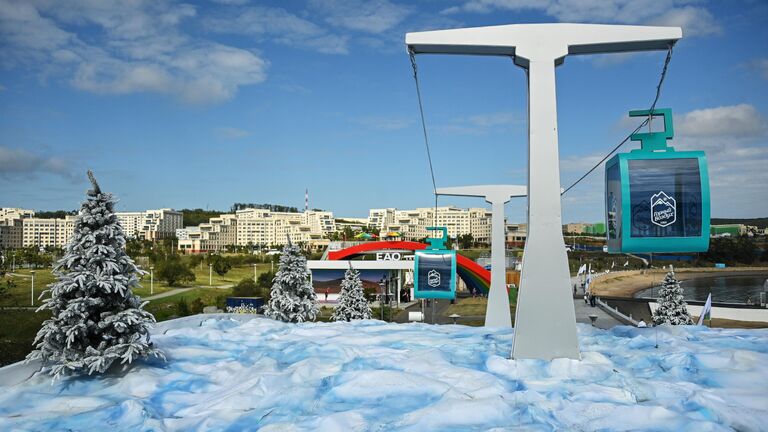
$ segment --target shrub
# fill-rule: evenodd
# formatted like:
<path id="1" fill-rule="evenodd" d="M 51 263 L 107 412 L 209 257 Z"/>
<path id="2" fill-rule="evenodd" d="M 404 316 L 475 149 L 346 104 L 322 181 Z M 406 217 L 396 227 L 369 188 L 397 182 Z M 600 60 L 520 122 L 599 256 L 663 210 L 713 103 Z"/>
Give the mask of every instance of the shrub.
<path id="1" fill-rule="evenodd" d="M 258 288 L 256 284 L 251 278 L 247 278 L 240 281 L 233 289 L 233 296 L 238 297 L 251 297 L 257 295 Z"/>
<path id="2" fill-rule="evenodd" d="M 191 315 L 190 309 L 185 297 L 181 297 L 183 298 L 179 299 L 176 305 L 177 312 L 180 317 Z"/>
<path id="3" fill-rule="evenodd" d="M 174 286 L 179 283 L 184 282 L 190 282 L 195 280 L 195 276 L 191 269 L 184 264 L 177 256 L 170 256 L 165 259 L 158 262 L 155 273 L 158 279 L 166 282 L 170 286 Z"/>
<path id="4" fill-rule="evenodd" d="M 190 312 L 194 315 L 196 314 L 200 314 L 202 313 L 205 306 L 201 298 L 197 296 L 191 303 L 189 307 Z"/>
<path id="5" fill-rule="evenodd" d="M 213 271 L 217 273 L 219 276 L 223 276 L 230 270 L 232 266 L 227 258 L 221 256 L 217 256 L 213 258 Z"/>

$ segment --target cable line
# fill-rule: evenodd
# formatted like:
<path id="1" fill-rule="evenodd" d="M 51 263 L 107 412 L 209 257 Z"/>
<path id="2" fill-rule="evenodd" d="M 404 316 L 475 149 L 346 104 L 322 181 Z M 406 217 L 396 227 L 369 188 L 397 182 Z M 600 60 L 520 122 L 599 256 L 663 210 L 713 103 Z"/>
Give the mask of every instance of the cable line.
<path id="1" fill-rule="evenodd" d="M 433 225 L 437 227 L 437 217 L 438 197 L 434 172 L 430 149 L 426 123 L 423 107 L 422 97 L 420 91 L 420 85 L 418 77 L 417 66 L 414 49 L 410 48 L 408 49 L 413 72 L 417 95 L 424 140 L 428 158 L 429 166 L 435 199 L 435 205 L 433 218 L 434 222 Z"/>
<path id="2" fill-rule="evenodd" d="M 661 90 L 673 52 L 673 47 L 670 43 L 659 81 L 657 86 L 654 100 L 649 111 L 649 116 L 642 122 L 604 157 L 594 166 L 562 192 L 561 196 L 569 191 L 601 165 L 632 137 L 631 136 L 638 132 L 643 126 L 648 125 L 650 133 L 653 112 L 659 99 Z"/>

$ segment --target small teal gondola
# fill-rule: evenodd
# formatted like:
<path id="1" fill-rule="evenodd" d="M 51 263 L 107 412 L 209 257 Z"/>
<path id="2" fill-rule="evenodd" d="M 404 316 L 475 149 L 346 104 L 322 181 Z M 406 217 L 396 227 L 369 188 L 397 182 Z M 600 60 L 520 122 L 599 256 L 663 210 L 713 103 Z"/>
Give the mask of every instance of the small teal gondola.
<path id="1" fill-rule="evenodd" d="M 640 141 L 642 147 L 627 153 L 617 154 L 606 163 L 605 173 L 606 187 L 606 229 L 608 253 L 700 252 L 708 250 L 710 227 L 710 193 L 707 160 L 704 151 L 676 151 L 666 143 L 674 136 L 671 109 L 655 109 L 652 117 L 663 116 L 665 128 L 663 132 L 636 133 L 631 136 L 631 141 Z M 636 110 L 629 113 L 630 117 L 649 116 L 650 110 Z"/>
<path id="2" fill-rule="evenodd" d="M 426 227 L 431 231 L 442 231 L 442 238 L 428 238 L 429 246 L 424 250 L 415 252 L 414 265 L 414 298 L 445 299 L 454 299 L 456 291 L 456 252 L 452 250 L 447 250 L 445 245 L 448 235 L 446 227 Z"/>

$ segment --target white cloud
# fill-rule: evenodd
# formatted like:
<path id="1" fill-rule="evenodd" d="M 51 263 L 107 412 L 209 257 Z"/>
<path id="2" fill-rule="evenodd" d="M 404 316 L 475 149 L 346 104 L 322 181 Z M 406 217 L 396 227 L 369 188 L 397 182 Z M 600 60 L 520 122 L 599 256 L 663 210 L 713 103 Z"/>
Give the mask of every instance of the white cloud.
<path id="1" fill-rule="evenodd" d="M 253 51 L 225 45 L 195 37 L 183 31 L 183 24 L 197 15 L 194 6 L 167 1 L 111 3 L 93 0 L 75 0 L 65 3 L 49 0 L 22 2 L 0 0 L 0 56 L 8 66 L 24 65 L 34 69 L 43 77 L 54 75 L 69 77 L 70 84 L 79 89 L 102 94 L 125 94 L 139 92 L 167 94 L 189 103 L 198 104 L 221 102 L 234 97 L 239 87 L 264 82 L 269 63 Z"/>
<path id="2" fill-rule="evenodd" d="M 683 28 L 683 37 L 690 37 L 714 35 L 722 33 L 722 29 L 716 21 L 711 13 L 705 9 L 691 6 L 671 9 L 659 16 L 648 21 L 649 24 L 664 26 L 678 26 Z"/>
<path id="3" fill-rule="evenodd" d="M 759 73 L 762 78 L 768 80 L 768 58 L 759 58 L 750 62 L 748 66 L 755 70 Z"/>
<path id="4" fill-rule="evenodd" d="M 291 13 L 281 8 L 256 6 L 225 11 L 202 20 L 204 27 L 210 31 L 218 33 L 237 34 L 268 38 L 278 43 L 289 46 L 305 48 L 328 54 L 346 54 L 348 50 L 348 37 L 331 34 L 321 27 L 312 22 Z"/>
<path id="5" fill-rule="evenodd" d="M 467 118 L 467 123 L 475 126 L 482 127 L 502 126 L 503 125 L 508 126 L 512 124 L 520 123 L 524 120 L 522 117 L 511 112 L 497 112 L 495 113 L 489 113 L 473 115 Z"/>
<path id="6" fill-rule="evenodd" d="M 724 106 L 695 110 L 675 118 L 676 134 L 682 137 L 754 137 L 763 135 L 768 127 L 766 121 L 753 105 L 746 104 Z"/>
<path id="7" fill-rule="evenodd" d="M 236 6 L 248 4 L 251 0 L 211 0 L 212 2 L 227 5 L 234 5 Z"/>
<path id="8" fill-rule="evenodd" d="M 768 129 L 764 116 L 750 104 L 736 105 L 699 109 L 675 117 L 675 138 L 668 143 L 678 151 L 693 150 L 705 150 L 709 167 L 712 212 L 712 216 L 752 217 L 763 216 L 768 213 L 768 181 Z M 603 177 L 604 167 L 600 167 L 564 198 L 564 209 L 567 204 L 569 218 L 602 217 L 592 206 L 601 205 L 603 198 Z M 561 172 L 565 188 L 599 161 L 605 155 L 600 153 L 583 156 L 570 156 L 561 159 Z M 625 129 L 634 128 L 639 120 L 634 117 Z M 619 150 L 625 152 L 638 145 L 634 142 Z"/>
<path id="9" fill-rule="evenodd" d="M 251 132 L 246 130 L 230 127 L 222 127 L 217 130 L 218 135 L 226 139 L 237 139 L 244 138 L 251 135 Z"/>
<path id="10" fill-rule="evenodd" d="M 506 129 L 518 127 L 524 124 L 525 116 L 511 112 L 501 111 L 503 112 L 484 113 L 476 114 L 452 119 L 449 123 L 435 125 L 436 129 L 444 132 L 473 135 L 483 135 L 494 129 Z"/>
<path id="11" fill-rule="evenodd" d="M 34 177 L 40 174 L 53 174 L 72 181 L 75 177 L 69 163 L 62 159 L 54 157 L 46 156 L 30 152 L 24 149 L 16 148 L 12 148 L 0 145 L 0 178 L 10 180 L 22 178 L 26 179 Z"/>
<path id="12" fill-rule="evenodd" d="M 387 0 L 311 0 L 310 3 L 313 8 L 325 16 L 326 22 L 334 26 L 346 29 L 377 34 L 391 29 L 397 25 L 411 13 L 411 9 L 402 5 L 395 4 Z"/>
<path id="13" fill-rule="evenodd" d="M 459 12 L 482 13 L 486 14 L 498 10 L 521 11 L 538 11 L 554 18 L 561 22 L 580 22 L 665 25 L 682 26 L 686 36 L 703 36 L 722 33 L 722 29 L 709 11 L 697 5 L 702 2 L 695 0 L 659 0 L 653 1 L 621 0 L 470 0 L 459 6 L 453 6 L 443 10 L 442 14 L 454 14 Z"/>
<path id="14" fill-rule="evenodd" d="M 413 123 L 412 119 L 399 117 L 373 116 L 368 116 L 364 117 L 360 117 L 353 120 L 355 122 L 371 129 L 387 131 L 400 130 L 411 126 Z"/>

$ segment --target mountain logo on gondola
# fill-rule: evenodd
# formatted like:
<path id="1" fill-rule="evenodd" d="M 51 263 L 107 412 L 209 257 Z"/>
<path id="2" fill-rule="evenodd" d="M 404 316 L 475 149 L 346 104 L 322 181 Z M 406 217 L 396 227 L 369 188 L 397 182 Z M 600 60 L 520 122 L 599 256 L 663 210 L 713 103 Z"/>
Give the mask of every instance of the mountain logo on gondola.
<path id="1" fill-rule="evenodd" d="M 661 191 L 659 193 L 655 194 L 651 197 L 651 222 L 656 225 L 662 227 L 666 227 L 672 224 L 676 221 L 676 199 L 669 197 L 665 192 Z"/>
<path id="2" fill-rule="evenodd" d="M 428 276 L 427 284 L 431 287 L 436 287 L 440 286 L 441 282 L 441 276 L 438 270 L 433 269 L 428 272 L 427 276 Z"/>

